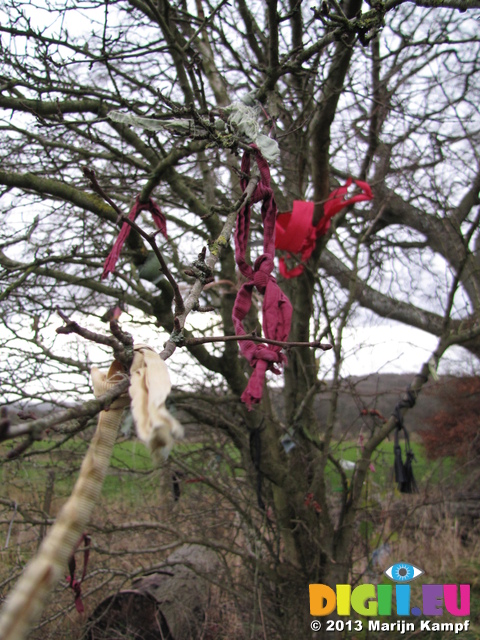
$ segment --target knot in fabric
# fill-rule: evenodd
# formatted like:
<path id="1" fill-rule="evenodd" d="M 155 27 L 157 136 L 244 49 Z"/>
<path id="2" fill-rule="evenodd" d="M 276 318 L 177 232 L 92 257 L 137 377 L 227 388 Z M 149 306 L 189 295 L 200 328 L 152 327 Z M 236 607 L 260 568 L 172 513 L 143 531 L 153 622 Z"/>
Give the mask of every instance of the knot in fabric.
<path id="1" fill-rule="evenodd" d="M 276 206 L 274 195 L 270 185 L 270 171 L 267 163 L 255 145 L 251 145 L 253 152 L 244 154 L 241 167 L 245 176 L 250 176 L 251 156 L 255 158 L 260 175 L 260 180 L 249 203 L 244 206 L 238 214 L 235 235 L 235 258 L 240 271 L 248 280 L 238 292 L 232 315 L 236 333 L 242 336 L 246 334 L 243 322 L 251 307 L 253 286 L 264 296 L 262 307 L 262 322 L 265 338 L 282 342 L 288 339 L 291 324 L 292 308 L 290 302 L 278 285 L 275 278 L 271 275 L 274 267 Z M 286 358 L 281 352 L 282 347 L 278 345 L 257 344 L 250 340 L 241 340 L 239 344 L 240 351 L 252 366 L 253 371 L 241 399 L 251 409 L 252 404 L 260 402 L 262 397 L 265 374 L 268 369 L 279 375 L 280 369 L 274 364 L 286 362 Z M 246 252 L 248 243 L 251 211 L 250 206 L 251 202 L 262 202 L 261 210 L 263 226 L 263 254 L 256 259 L 253 267 L 246 262 Z M 242 190 L 246 190 L 250 179 L 243 177 L 241 181 Z"/>
<path id="2" fill-rule="evenodd" d="M 256 347 L 253 353 L 251 361 L 254 365 L 258 361 L 263 360 L 264 362 L 272 364 L 277 363 L 281 363 L 285 360 L 285 356 L 279 352 L 277 346 L 277 350 L 272 346 L 261 344 Z"/>
<path id="3" fill-rule="evenodd" d="M 253 283 L 260 293 L 264 294 L 266 289 L 267 285 L 272 278 L 271 273 L 274 267 L 274 263 L 272 259 L 267 256 L 263 255 L 256 259 L 254 264 L 253 277 Z"/>
<path id="4" fill-rule="evenodd" d="M 260 181 L 257 186 L 251 198 L 251 203 L 255 203 L 263 201 L 264 199 L 272 195 L 272 191 L 269 185 L 267 186 L 264 182 Z"/>
<path id="5" fill-rule="evenodd" d="M 256 259 L 254 263 L 254 272 L 261 272 L 270 275 L 274 268 L 274 262 L 272 258 L 264 254 Z"/>

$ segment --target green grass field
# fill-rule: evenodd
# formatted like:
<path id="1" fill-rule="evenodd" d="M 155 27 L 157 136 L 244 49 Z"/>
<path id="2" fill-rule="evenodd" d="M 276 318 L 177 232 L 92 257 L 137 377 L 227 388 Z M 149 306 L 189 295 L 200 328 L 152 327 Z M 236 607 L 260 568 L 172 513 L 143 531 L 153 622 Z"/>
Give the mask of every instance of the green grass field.
<path id="1" fill-rule="evenodd" d="M 14 461 L 4 464 L 0 469 L 4 498 L 12 489 L 12 485 L 18 489 L 31 490 L 37 493 L 45 487 L 49 471 L 55 471 L 55 492 L 57 496 L 68 496 L 78 474 L 78 470 L 89 442 L 81 437 L 69 441 L 59 448 L 54 440 L 35 443 L 28 457 L 20 462 Z M 154 470 L 150 456 L 145 446 L 136 439 L 118 441 L 114 448 L 109 472 L 104 484 L 103 498 L 108 501 L 120 499 L 135 501 L 138 493 L 144 494 L 150 485 Z M 206 451 L 201 443 L 181 442 L 176 448 L 174 456 L 182 466 L 187 466 L 192 474 L 204 475 L 209 469 L 204 460 L 218 458 L 221 471 L 225 473 L 238 476 L 244 473 L 240 466 L 240 453 L 232 446 L 222 447 L 216 455 L 210 443 Z M 449 477 L 452 483 L 459 476 L 455 472 L 455 461 L 449 457 L 434 461 L 427 460 L 421 443 L 413 442 L 412 448 L 415 455 L 414 474 L 419 488 L 435 485 Z M 393 442 L 386 441 L 379 446 L 372 458 L 374 471 L 368 471 L 367 480 L 374 489 L 390 490 L 393 483 Z M 362 456 L 357 442 L 351 441 L 333 442 L 332 455 L 338 460 L 354 462 Z M 341 477 L 334 465 L 330 463 L 327 467 L 327 480 L 332 492 L 342 491 Z M 350 480 L 354 469 L 345 469 L 346 478 Z M 2 446 L 4 454 L 9 448 L 8 444 Z"/>
<path id="2" fill-rule="evenodd" d="M 427 460 L 422 444 L 417 442 L 411 442 L 411 447 L 415 457 L 413 468 L 414 475 L 419 488 L 429 485 L 435 485 L 448 478 L 453 481 L 460 476 L 456 472 L 455 460 L 451 458 L 443 458 L 437 461 Z M 372 456 L 372 462 L 374 470 L 369 472 L 367 479 L 374 485 L 379 487 L 390 488 L 393 482 L 394 447 L 393 440 L 382 442 Z M 334 443 L 331 448 L 332 454 L 337 460 L 344 460 L 354 462 L 361 458 L 361 451 L 357 442 L 343 441 L 338 443 Z M 332 463 L 327 470 L 333 491 L 341 491 L 341 481 L 338 473 Z M 345 472 L 348 478 L 352 477 L 353 471 L 346 468 Z M 403 452 L 403 460 L 405 456 Z"/>

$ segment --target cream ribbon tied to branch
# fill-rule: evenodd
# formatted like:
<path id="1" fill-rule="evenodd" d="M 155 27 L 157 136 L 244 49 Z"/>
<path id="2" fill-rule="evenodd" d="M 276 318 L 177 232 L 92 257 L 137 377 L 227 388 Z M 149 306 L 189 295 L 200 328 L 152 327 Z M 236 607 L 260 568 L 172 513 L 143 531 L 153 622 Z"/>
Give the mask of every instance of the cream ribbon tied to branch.
<path id="1" fill-rule="evenodd" d="M 89 523 L 94 509 L 98 502 L 125 407 L 130 403 L 139 438 L 145 442 L 154 458 L 167 457 L 176 439 L 183 436 L 183 427 L 167 410 L 165 402 L 171 389 L 171 385 L 166 364 L 152 349 L 145 345 L 138 345 L 134 350 L 129 391 L 131 403 L 126 392 L 114 400 L 107 410 L 103 410 L 99 415 L 97 428 L 81 467 L 79 475 L 71 495 L 60 511 L 56 521 L 45 538 L 36 556 L 30 561 L 21 577 L 7 598 L 0 614 L 0 640 L 23 640 L 40 615 L 49 594 L 66 574 L 68 562 Z M 124 380 L 126 375 L 122 365 L 115 360 L 107 373 L 92 366 L 91 372 L 95 396 L 99 397 L 107 393 Z"/>
<path id="2" fill-rule="evenodd" d="M 166 363 L 160 357 L 157 353 L 144 344 L 135 348 L 133 361 L 130 369 L 131 377 L 129 391 L 131 399 L 131 409 L 138 437 L 146 444 L 155 462 L 167 458 L 173 446 L 175 440 L 182 438 L 184 434 L 182 425 L 171 415 L 166 406 L 166 400 L 172 388 Z"/>

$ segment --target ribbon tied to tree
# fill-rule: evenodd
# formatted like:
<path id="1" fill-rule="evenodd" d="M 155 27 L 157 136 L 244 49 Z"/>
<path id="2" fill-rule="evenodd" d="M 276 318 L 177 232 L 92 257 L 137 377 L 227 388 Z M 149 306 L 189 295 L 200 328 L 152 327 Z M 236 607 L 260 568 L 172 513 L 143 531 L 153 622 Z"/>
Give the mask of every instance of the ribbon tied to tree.
<path id="1" fill-rule="evenodd" d="M 166 219 L 157 203 L 151 198 L 145 203 L 140 203 L 140 197 L 137 196 L 134 204 L 128 216 L 129 220 L 134 221 L 138 215 L 142 210 L 148 210 L 152 215 L 153 221 L 161 233 L 167 238 L 166 225 Z M 101 279 L 105 279 L 109 273 L 113 273 L 122 248 L 130 233 L 132 227 L 126 222 L 124 222 L 112 249 L 105 262 Z"/>
<path id="2" fill-rule="evenodd" d="M 241 169 L 244 175 L 241 181 L 241 187 L 245 192 L 250 174 L 251 156 L 254 155 L 260 174 L 260 180 L 250 200 L 238 214 L 235 235 L 235 248 L 236 262 L 243 276 L 247 279 L 238 292 L 233 311 L 233 321 L 237 335 L 246 335 L 243 322 L 251 307 L 253 292 L 255 288 L 263 295 L 262 318 L 263 331 L 266 338 L 283 342 L 287 340 L 290 331 L 292 307 L 288 298 L 281 290 L 272 274 L 274 266 L 275 232 L 277 208 L 273 192 L 270 185 L 270 173 L 268 164 L 256 146 L 252 144 L 252 152 L 246 152 L 242 159 Z M 257 343 L 250 340 L 239 341 L 240 351 L 254 369 L 241 399 L 250 409 L 252 404 L 260 402 L 263 394 L 263 388 L 266 371 L 270 370 L 276 374 L 282 373 L 278 366 L 286 362 L 286 356 L 281 352 L 282 346 Z M 246 252 L 249 238 L 251 203 L 262 202 L 261 212 L 264 231 L 263 244 L 263 253 L 255 261 L 253 267 L 246 261 Z"/>
<path id="3" fill-rule="evenodd" d="M 80 579 L 75 578 L 76 569 L 75 550 L 72 554 L 69 560 L 68 567 L 69 565 L 69 576 L 67 577 L 67 581 L 74 593 L 75 597 L 75 606 L 78 613 L 84 613 L 84 607 L 81 595 L 82 596 L 81 585 L 85 578 L 88 564 L 90 549 L 91 538 L 87 533 L 83 533 L 77 545 L 77 549 L 83 541 L 84 543 L 83 571 Z"/>
<path id="4" fill-rule="evenodd" d="M 286 251 L 290 254 L 300 254 L 302 263 L 306 262 L 311 256 L 316 244 L 317 239 L 321 236 L 326 235 L 331 225 L 331 219 L 344 208 L 354 203 L 373 199 L 371 188 L 367 183 L 359 180 L 353 181 L 363 192 L 345 199 L 353 180 L 349 178 L 345 184 L 331 193 L 324 205 L 324 215 L 316 226 L 312 225 L 315 203 L 306 201 L 294 201 L 292 212 L 282 213 L 277 217 L 276 230 L 276 248 Z M 285 258 L 281 257 L 279 263 L 280 272 L 284 278 L 294 278 L 300 276 L 305 268 L 303 263 L 289 270 L 286 265 Z"/>

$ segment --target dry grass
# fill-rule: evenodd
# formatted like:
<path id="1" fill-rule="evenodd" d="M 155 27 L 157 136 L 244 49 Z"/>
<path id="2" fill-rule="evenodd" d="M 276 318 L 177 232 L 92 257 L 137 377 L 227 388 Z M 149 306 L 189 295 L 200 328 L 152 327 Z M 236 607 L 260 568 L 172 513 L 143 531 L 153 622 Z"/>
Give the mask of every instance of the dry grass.
<path id="1" fill-rule="evenodd" d="M 103 498 L 94 513 L 89 531 L 93 542 L 87 575 L 82 587 L 82 598 L 86 612 L 80 615 L 75 609 L 73 592 L 68 588 L 66 580 L 56 588 L 39 624 L 30 637 L 36 640 L 81 639 L 86 621 L 98 604 L 107 596 L 130 587 L 133 578 L 162 568 L 162 563 L 175 548 L 186 542 L 196 542 L 217 547 L 229 566 L 229 582 L 226 589 L 214 589 L 211 606 L 207 612 L 203 640 L 218 640 L 229 637 L 241 639 L 264 638 L 264 634 L 252 635 L 250 621 L 254 619 L 254 627 L 262 626 L 257 596 L 240 556 L 246 538 L 230 502 L 213 491 L 208 483 L 215 483 L 218 489 L 235 483 L 239 499 L 245 487 L 224 469 L 210 472 L 206 482 L 182 483 L 182 496 L 178 502 L 174 502 L 171 487 L 171 469 L 168 465 L 163 471 L 136 474 L 131 472 L 119 482 L 115 491 Z M 25 474 L 11 465 L 3 477 L 8 480 L 8 495 L 0 499 L 0 595 L 4 597 L 38 547 L 42 526 L 46 487 L 43 474 Z M 48 517 L 54 518 L 67 495 L 63 480 L 50 504 Z M 83 556 L 80 550 L 76 553 L 78 578 L 82 572 Z M 31 480 L 34 475 L 43 481 L 43 486 Z"/>
<path id="2" fill-rule="evenodd" d="M 237 477 L 224 459 L 217 467 L 205 465 L 206 478 L 198 477 L 195 465 L 183 459 L 182 498 L 174 503 L 171 490 L 171 467 L 153 473 L 143 466 L 139 471 L 114 472 L 115 489 L 108 492 L 96 509 L 89 531 L 93 547 L 83 588 L 84 615 L 75 611 L 73 594 L 65 582 L 57 587 L 41 622 L 31 637 L 35 640 L 80 639 L 86 620 L 105 597 L 130 586 L 133 578 L 158 569 L 176 546 L 185 542 L 196 542 L 214 546 L 223 557 L 227 571 L 227 581 L 212 590 L 211 604 L 206 613 L 203 640 L 272 640 L 276 638 L 269 598 L 251 560 L 258 551 L 256 547 L 258 540 L 252 532 L 255 526 L 267 538 L 268 532 L 262 525 L 256 502 L 242 476 Z M 430 485 L 422 494 L 403 496 L 370 491 L 359 529 L 353 559 L 352 583 L 381 581 L 384 568 L 398 561 L 407 561 L 425 571 L 424 581 L 431 583 L 470 583 L 472 587 L 472 629 L 467 636 L 472 640 L 480 639 L 480 566 L 477 561 L 480 539 L 468 523 L 454 515 L 455 490 Z M 44 516 L 46 477 L 32 470 L 28 473 L 18 465 L 10 465 L 3 477 L 4 492 L 0 498 L 0 594 L 4 596 L 38 546 Z M 66 478 L 58 483 L 48 514 L 52 519 L 69 492 Z M 368 561 L 373 550 L 385 543 L 389 543 L 390 551 L 374 569 Z M 81 572 L 82 556 L 77 552 L 77 574 Z M 419 580 L 413 590 L 412 603 L 420 585 Z M 470 539 L 465 538 L 465 526 L 470 526 Z M 235 502 L 245 511 L 240 518 Z M 390 633 L 384 636 L 390 640 L 396 635 Z M 415 638 L 430 638 L 416 633 Z M 438 632 L 434 639 L 443 640 Z"/>
<path id="3" fill-rule="evenodd" d="M 382 513 L 382 520 L 378 522 L 372 536 L 374 543 L 372 547 L 382 547 L 383 551 L 377 564 L 373 567 L 364 554 L 355 562 L 352 580 L 356 581 L 391 584 L 383 573 L 389 566 L 399 562 L 407 562 L 426 572 L 420 579 L 411 583 L 411 607 L 422 606 L 422 584 L 471 584 L 471 610 L 468 636 L 470 640 L 480 640 L 480 564 L 478 560 L 480 551 L 480 538 L 478 530 L 472 529 L 467 539 L 464 534 L 466 523 L 451 512 L 455 491 L 444 486 L 415 495 L 399 495 L 389 504 L 386 500 Z M 403 638 L 430 639 L 441 640 L 453 637 L 451 631 L 421 632 L 417 621 L 415 633 L 402 635 Z M 464 618 L 455 618 L 445 611 L 438 622 L 463 622 Z M 375 638 L 388 640 L 396 637 L 394 632 L 375 634 Z M 392 615 L 391 622 L 397 618 Z"/>

